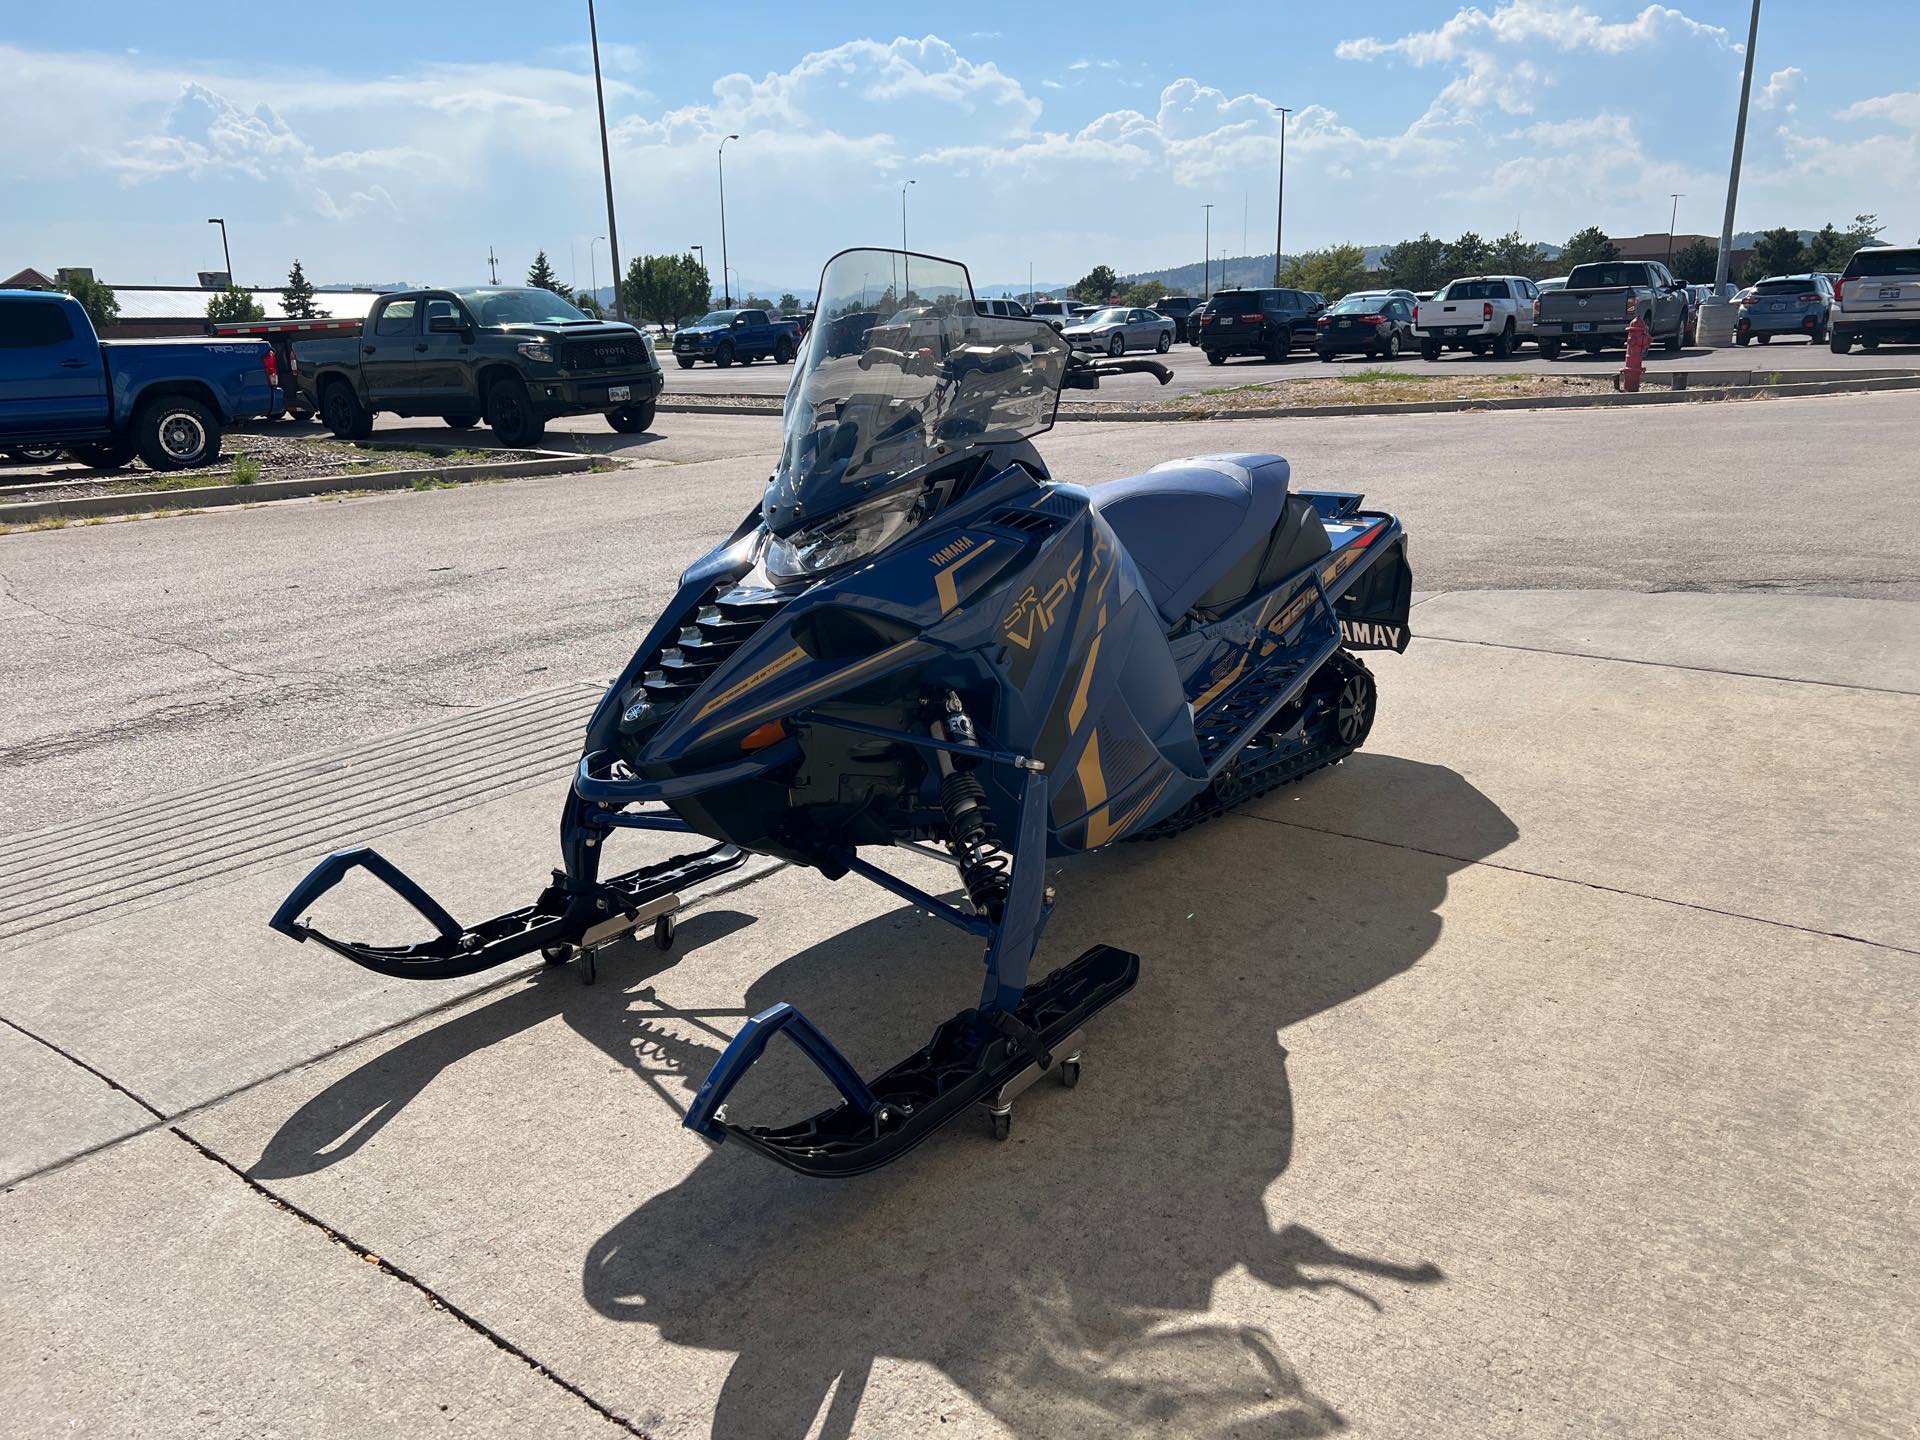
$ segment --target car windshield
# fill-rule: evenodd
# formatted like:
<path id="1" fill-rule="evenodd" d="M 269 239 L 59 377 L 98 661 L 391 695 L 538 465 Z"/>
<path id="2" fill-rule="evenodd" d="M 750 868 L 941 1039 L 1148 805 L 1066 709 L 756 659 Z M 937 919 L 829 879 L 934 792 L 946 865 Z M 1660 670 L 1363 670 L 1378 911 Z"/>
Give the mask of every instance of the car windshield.
<path id="1" fill-rule="evenodd" d="M 1863 276 L 1894 277 L 1920 276 L 1920 249 L 1907 248 L 1875 247 L 1856 252 L 1845 267 L 1844 276 L 1848 278 Z"/>
<path id="2" fill-rule="evenodd" d="M 1807 278 L 1776 278 L 1763 281 L 1754 288 L 1759 293 L 1774 294 L 1799 293 L 1817 290 L 1817 282 Z"/>
<path id="3" fill-rule="evenodd" d="M 978 314 L 967 269 L 957 262 L 898 251 L 865 249 L 844 252 L 827 262 L 819 290 L 816 328 L 786 394 L 782 459 L 761 506 L 768 528 L 781 535 L 863 500 L 936 460 L 945 460 L 972 448 L 1013 442 L 1051 427 L 1070 350 L 1068 343 L 1043 321 Z"/>
<path id="4" fill-rule="evenodd" d="M 1115 324 L 1127 322 L 1128 311 L 1122 308 L 1106 308 L 1084 318 L 1087 324 Z"/>
<path id="5" fill-rule="evenodd" d="M 468 289 L 456 291 L 475 314 L 480 325 L 490 328 L 524 324 L 586 323 L 591 318 L 553 292 L 537 287 L 504 289 Z"/>
<path id="6" fill-rule="evenodd" d="M 1343 298 L 1332 307 L 1331 314 L 1380 314 L 1390 297 L 1376 295 L 1372 296 L 1355 295 Z"/>
<path id="7" fill-rule="evenodd" d="M 1444 301 L 1479 300 L 1503 300 L 1511 298 L 1507 282 L 1499 280 L 1463 280 L 1454 282 L 1445 288 L 1438 298 Z"/>
<path id="8" fill-rule="evenodd" d="M 728 326 L 740 312 L 736 310 L 716 310 L 705 315 L 694 323 L 698 326 Z"/>

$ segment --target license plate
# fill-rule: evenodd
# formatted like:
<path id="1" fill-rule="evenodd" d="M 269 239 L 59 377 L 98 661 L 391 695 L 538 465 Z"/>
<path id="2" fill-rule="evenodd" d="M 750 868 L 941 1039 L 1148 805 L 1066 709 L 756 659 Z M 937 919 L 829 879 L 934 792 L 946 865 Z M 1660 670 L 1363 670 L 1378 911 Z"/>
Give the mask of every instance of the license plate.
<path id="1" fill-rule="evenodd" d="M 608 388 L 608 402 L 625 402 L 630 401 L 631 391 L 629 386 L 614 386 Z"/>
<path id="2" fill-rule="evenodd" d="M 1786 311 L 1789 307 L 1786 302 L 1773 302 L 1769 307 L 1772 311 L 1779 312 Z"/>
<path id="3" fill-rule="evenodd" d="M 1577 322 L 1574 326 L 1575 332 L 1588 332 L 1593 330 L 1593 322 Z"/>
<path id="4" fill-rule="evenodd" d="M 1896 286 L 1892 287 L 1879 287 L 1879 298 L 1885 300 L 1898 300 L 1901 295 L 1901 287 Z"/>
<path id="5" fill-rule="evenodd" d="M 1462 326 L 1450 327 L 1447 334 L 1456 337 L 1464 337 L 1471 333 L 1471 327 Z"/>

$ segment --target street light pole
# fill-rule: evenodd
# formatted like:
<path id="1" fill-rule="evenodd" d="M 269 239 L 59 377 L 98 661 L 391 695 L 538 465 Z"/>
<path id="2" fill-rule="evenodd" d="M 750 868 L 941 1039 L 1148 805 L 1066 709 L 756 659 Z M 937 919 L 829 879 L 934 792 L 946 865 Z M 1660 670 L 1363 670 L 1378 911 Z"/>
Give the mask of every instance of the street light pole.
<path id="1" fill-rule="evenodd" d="M 1203 300 L 1210 297 L 1211 260 L 1210 237 L 1210 214 L 1213 204 L 1206 203 L 1202 205 L 1204 217 L 1203 268 Z"/>
<path id="2" fill-rule="evenodd" d="M 704 251 L 704 246 L 699 244 L 689 244 L 688 250 L 699 252 L 699 261 L 702 271 L 706 270 Z M 711 305 L 710 281 L 710 272 L 708 278 L 708 294 L 703 298 L 702 303 L 703 308 Z"/>
<path id="3" fill-rule="evenodd" d="M 717 151 L 717 159 L 719 178 L 719 202 L 723 257 L 723 307 L 731 307 L 731 298 L 728 277 L 728 259 L 724 191 L 724 147 L 728 141 L 740 138 L 738 134 L 729 134 L 721 141 Z"/>
<path id="4" fill-rule="evenodd" d="M 1671 213 L 1667 243 L 1666 263 L 1671 269 L 1674 233 L 1677 220 L 1677 202 L 1679 198 L 1684 198 L 1684 192 L 1670 192 L 1673 204 Z"/>
<path id="5" fill-rule="evenodd" d="M 206 223 L 218 225 L 222 234 L 223 257 L 226 267 L 229 285 L 235 284 L 228 245 L 226 225 L 223 218 L 210 217 Z"/>
<path id="6" fill-rule="evenodd" d="M 1281 285 L 1284 208 L 1285 158 L 1286 154 L 1286 118 L 1291 112 L 1291 108 L 1275 106 L 1274 110 L 1280 115 L 1279 180 L 1276 213 L 1276 247 L 1274 264 L 1273 285 Z"/>
<path id="7" fill-rule="evenodd" d="M 916 184 L 916 180 L 910 179 L 901 186 L 901 217 L 903 264 L 903 280 L 904 290 L 900 300 L 902 304 L 906 304 L 906 295 L 911 293 L 910 268 L 910 253 L 908 249 L 907 210 L 907 189 Z"/>
<path id="8" fill-rule="evenodd" d="M 593 0 L 588 0 L 591 47 L 595 81 L 597 110 L 603 161 L 603 176 L 609 232 L 610 262 L 613 272 L 613 296 L 614 312 L 617 319 L 625 320 L 621 289 L 614 195 L 611 179 L 610 146 L 605 116 L 604 94 L 597 38 L 597 21 Z"/>
<path id="9" fill-rule="evenodd" d="M 1753 72 L 1761 0 L 1752 0 L 1749 35 L 1744 60 L 1743 76 L 1723 223 L 1716 265 L 1714 292 L 1716 299 L 1724 294 L 1728 284 L 1728 274 L 1739 179 Z"/>
<path id="10" fill-rule="evenodd" d="M 599 243 L 605 241 L 606 237 L 595 236 L 590 242 L 589 252 L 590 256 L 590 282 L 596 303 L 598 303 L 597 288 L 597 271 L 594 248 Z M 618 277 L 615 276 L 615 289 L 618 290 Z"/>

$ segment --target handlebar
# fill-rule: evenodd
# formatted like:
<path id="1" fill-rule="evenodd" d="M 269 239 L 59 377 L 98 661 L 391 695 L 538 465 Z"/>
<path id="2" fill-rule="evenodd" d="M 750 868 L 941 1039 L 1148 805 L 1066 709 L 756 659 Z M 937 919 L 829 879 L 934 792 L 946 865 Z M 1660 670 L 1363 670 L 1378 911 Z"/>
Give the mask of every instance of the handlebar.
<path id="1" fill-rule="evenodd" d="M 1102 361 L 1075 354 L 1070 357 L 1061 388 L 1098 389 L 1102 377 L 1115 377 L 1127 374 L 1146 374 L 1154 376 L 1163 387 L 1172 380 L 1172 371 L 1164 363 L 1144 358 L 1121 358 Z"/>

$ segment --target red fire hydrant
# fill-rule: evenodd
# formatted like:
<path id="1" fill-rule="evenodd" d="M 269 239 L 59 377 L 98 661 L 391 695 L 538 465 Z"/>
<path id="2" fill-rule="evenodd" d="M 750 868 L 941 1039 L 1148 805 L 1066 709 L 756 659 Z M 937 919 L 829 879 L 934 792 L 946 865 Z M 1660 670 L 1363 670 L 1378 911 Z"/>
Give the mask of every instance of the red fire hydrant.
<path id="1" fill-rule="evenodd" d="M 1616 392 L 1637 392 L 1644 372 L 1644 357 L 1649 345 L 1650 333 L 1643 319 L 1636 309 L 1626 331 L 1626 359 L 1624 365 L 1614 378 L 1613 382 Z"/>

